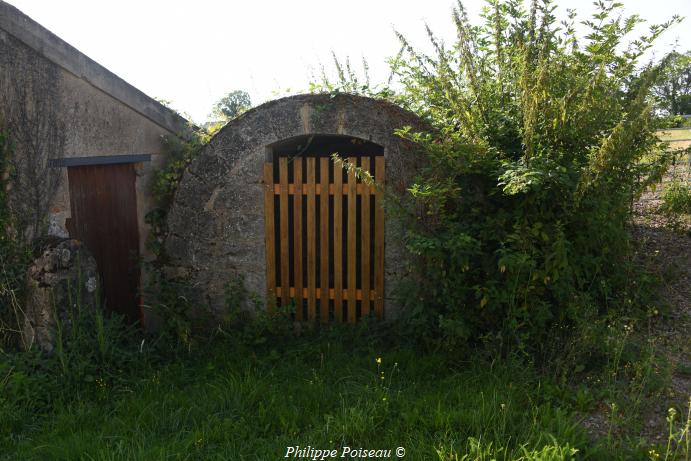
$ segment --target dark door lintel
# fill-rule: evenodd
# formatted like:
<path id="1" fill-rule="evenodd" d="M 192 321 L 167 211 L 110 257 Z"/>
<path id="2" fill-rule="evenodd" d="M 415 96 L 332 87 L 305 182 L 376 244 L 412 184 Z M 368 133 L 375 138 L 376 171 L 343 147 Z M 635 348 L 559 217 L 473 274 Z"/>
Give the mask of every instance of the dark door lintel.
<path id="1" fill-rule="evenodd" d="M 112 155 L 100 156 L 78 157 L 61 158 L 57 159 L 49 159 L 48 166 L 53 168 L 80 166 L 110 165 L 128 163 L 132 163 L 151 162 L 151 154 L 128 154 L 126 155 Z"/>

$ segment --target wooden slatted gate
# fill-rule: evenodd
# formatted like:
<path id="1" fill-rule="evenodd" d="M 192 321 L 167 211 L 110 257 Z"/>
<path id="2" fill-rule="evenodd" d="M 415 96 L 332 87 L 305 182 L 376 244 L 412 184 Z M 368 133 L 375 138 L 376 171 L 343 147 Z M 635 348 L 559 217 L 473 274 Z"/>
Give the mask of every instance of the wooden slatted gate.
<path id="1" fill-rule="evenodd" d="M 358 178 L 352 168 L 347 172 L 327 156 L 293 157 L 279 156 L 276 163 L 266 162 L 264 166 L 267 287 L 270 309 L 274 301 L 285 307 L 294 303 L 296 320 L 354 322 L 373 313 L 380 319 L 384 316 L 384 214 L 381 189 Z M 377 184 L 384 184 L 385 176 L 384 156 L 348 156 L 348 162 L 370 173 Z"/>

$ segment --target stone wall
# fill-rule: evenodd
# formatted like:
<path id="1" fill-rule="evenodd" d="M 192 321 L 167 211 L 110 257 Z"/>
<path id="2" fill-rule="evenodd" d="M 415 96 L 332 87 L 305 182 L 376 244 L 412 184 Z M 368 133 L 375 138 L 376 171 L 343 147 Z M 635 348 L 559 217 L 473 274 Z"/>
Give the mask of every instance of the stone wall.
<path id="1" fill-rule="evenodd" d="M 373 142 L 384 148 L 388 190 L 400 195 L 405 193 L 422 161 L 412 145 L 394 134 L 394 130 L 406 126 L 421 129 L 421 122 L 412 114 L 386 102 L 357 96 L 301 95 L 269 102 L 250 111 L 232 121 L 217 134 L 187 170 L 179 186 L 168 220 L 170 234 L 166 243 L 166 249 L 171 261 L 170 274 L 191 282 L 199 300 L 220 312 L 224 307 L 224 285 L 230 280 L 239 276 L 244 278 L 246 288 L 261 297 L 265 297 L 266 283 L 262 170 L 269 146 L 280 141 L 303 135 L 345 135 Z M 395 317 L 396 309 L 391 300 L 396 282 L 406 276 L 403 269 L 403 252 L 394 222 L 387 219 L 385 237 L 385 258 L 386 314 L 388 318 Z"/>
<path id="2" fill-rule="evenodd" d="M 28 239 L 47 230 L 51 235 L 66 236 L 65 220 L 71 215 L 66 168 L 49 168 L 48 159 L 139 154 L 151 154 L 152 161 L 136 164 L 140 246 L 142 254 L 146 254 L 144 244 L 147 234 L 144 216 L 152 206 L 148 186 L 151 174 L 163 162 L 161 136 L 177 134 L 186 129 L 186 121 L 75 49 L 12 6 L 0 0 L 0 121 L 8 128 L 15 146 L 13 198 Z"/>

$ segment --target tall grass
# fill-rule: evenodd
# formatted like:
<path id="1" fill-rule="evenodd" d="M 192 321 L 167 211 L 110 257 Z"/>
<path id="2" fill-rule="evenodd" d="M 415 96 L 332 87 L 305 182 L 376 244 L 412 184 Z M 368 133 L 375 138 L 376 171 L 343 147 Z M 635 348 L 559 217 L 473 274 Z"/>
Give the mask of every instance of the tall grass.
<path id="1" fill-rule="evenodd" d="M 378 449 L 406 448 L 406 459 L 455 459 L 457 453 L 473 452 L 476 441 L 483 452 L 509 459 L 530 453 L 588 451 L 585 435 L 567 409 L 555 407 L 540 396 L 542 384 L 528 365 L 516 362 L 492 363 L 480 358 L 460 362 L 438 354 L 421 354 L 412 348 L 378 350 L 366 347 L 344 347 L 327 339 L 301 340 L 282 350 L 268 347 L 260 351 L 229 342 L 158 369 L 145 369 L 126 384 L 83 383 L 98 390 L 89 398 L 71 402 L 58 400 L 50 411 L 38 416 L 19 432 L 4 435 L 0 450 L 9 459 L 276 459 L 284 457 L 287 447 L 296 445 L 339 449 L 345 446 Z"/>

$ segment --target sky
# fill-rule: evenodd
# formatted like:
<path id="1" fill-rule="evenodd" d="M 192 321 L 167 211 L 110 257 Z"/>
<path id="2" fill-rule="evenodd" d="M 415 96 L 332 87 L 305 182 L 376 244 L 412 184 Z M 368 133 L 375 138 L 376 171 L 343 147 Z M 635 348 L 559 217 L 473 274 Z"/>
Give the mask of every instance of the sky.
<path id="1" fill-rule="evenodd" d="M 427 45 L 425 22 L 441 38 L 448 42 L 454 41 L 454 29 L 450 14 L 456 0 L 193 0 L 5 0 L 97 62 L 150 96 L 170 101 L 172 107 L 199 123 L 206 121 L 214 102 L 232 90 L 247 90 L 255 105 L 285 95 L 307 90 L 309 83 L 320 76 L 322 66 L 333 76 L 332 51 L 341 59 L 349 57 L 353 66 L 361 72 L 363 58 L 367 59 L 372 83 L 383 82 L 388 76 L 387 58 L 395 55 L 400 47 L 394 29 L 406 36 L 411 43 L 424 49 Z M 624 0 L 626 14 L 638 14 L 650 24 L 662 22 L 677 14 L 688 17 L 685 21 L 667 32 L 655 47 L 654 56 L 662 56 L 678 42 L 680 51 L 691 49 L 691 0 Z M 572 7 L 583 20 L 594 11 L 590 0 L 561 0 L 559 12 Z M 482 0 L 465 0 L 471 19 L 477 18 L 483 4 Z"/>

